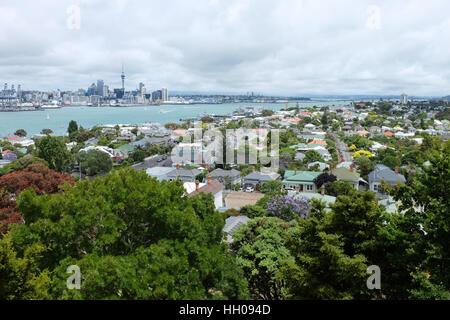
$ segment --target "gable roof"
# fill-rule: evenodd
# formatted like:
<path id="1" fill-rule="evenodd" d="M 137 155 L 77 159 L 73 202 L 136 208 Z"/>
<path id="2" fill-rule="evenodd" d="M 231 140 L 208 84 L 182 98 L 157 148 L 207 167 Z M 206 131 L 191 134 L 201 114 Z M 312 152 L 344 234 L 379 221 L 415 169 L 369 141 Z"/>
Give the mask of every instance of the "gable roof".
<path id="1" fill-rule="evenodd" d="M 289 170 L 285 172 L 285 178 L 283 182 L 302 182 L 312 184 L 314 179 L 322 173 L 323 172 L 305 171 L 298 171 L 296 172 L 294 171 Z"/>
<path id="2" fill-rule="evenodd" d="M 360 176 L 360 174 L 354 171 L 353 172 L 349 169 L 345 167 L 341 167 L 339 168 L 333 169 L 332 174 L 335 175 L 338 180 L 360 181 L 359 180 Z"/>
<path id="3" fill-rule="evenodd" d="M 406 180 L 405 178 L 402 174 L 398 174 L 394 171 L 389 168 L 385 168 L 383 169 L 375 170 L 369 173 L 368 177 L 369 181 L 380 181 L 384 180 L 389 183 L 392 183 L 397 184 L 399 180 L 400 181 L 405 184 Z"/>
<path id="4" fill-rule="evenodd" d="M 210 172 L 211 177 L 230 177 L 239 176 L 240 174 L 240 172 L 239 171 L 234 169 L 230 170 L 224 170 L 220 168 L 219 168 Z"/>
<path id="5" fill-rule="evenodd" d="M 198 191 L 195 191 L 189 194 L 189 197 L 192 197 L 198 194 L 202 193 L 215 195 L 216 194 L 224 189 L 224 185 L 217 180 L 212 180 L 210 184 L 208 183 L 201 187 L 200 187 Z"/>

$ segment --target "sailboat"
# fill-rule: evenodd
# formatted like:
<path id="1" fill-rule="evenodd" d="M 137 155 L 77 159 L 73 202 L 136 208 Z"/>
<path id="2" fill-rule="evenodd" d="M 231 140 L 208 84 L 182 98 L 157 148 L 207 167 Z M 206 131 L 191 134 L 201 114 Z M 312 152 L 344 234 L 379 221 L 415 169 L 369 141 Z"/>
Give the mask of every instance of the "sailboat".
<path id="1" fill-rule="evenodd" d="M 49 114 L 47 114 L 46 119 L 49 120 L 50 118 Z"/>

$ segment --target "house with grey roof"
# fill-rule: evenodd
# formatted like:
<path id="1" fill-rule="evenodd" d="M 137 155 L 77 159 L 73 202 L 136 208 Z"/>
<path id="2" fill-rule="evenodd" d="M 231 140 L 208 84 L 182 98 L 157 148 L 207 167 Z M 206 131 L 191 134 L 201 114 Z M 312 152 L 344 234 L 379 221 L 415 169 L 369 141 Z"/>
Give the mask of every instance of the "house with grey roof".
<path id="1" fill-rule="evenodd" d="M 263 183 L 276 180 L 279 180 L 280 176 L 279 174 L 275 173 L 269 174 L 267 173 L 253 172 L 243 178 L 243 185 L 246 186 L 252 186 L 256 188 L 258 186 L 262 186 Z"/>
<path id="2" fill-rule="evenodd" d="M 398 167 L 393 171 L 388 167 L 381 164 L 375 165 L 375 170 L 369 173 L 368 177 L 369 183 L 369 190 L 377 193 L 378 196 L 382 194 L 381 190 L 382 182 L 385 181 L 388 185 L 393 187 L 398 186 L 399 183 L 404 184 L 406 181 L 405 177 L 401 174 L 398 173 Z"/>
<path id="3" fill-rule="evenodd" d="M 223 229 L 224 232 L 227 233 L 227 237 L 226 242 L 230 243 L 233 242 L 232 234 L 241 226 L 247 224 L 250 219 L 246 216 L 231 216 L 225 220 L 225 225 Z"/>
<path id="4" fill-rule="evenodd" d="M 151 177 L 155 177 L 156 178 L 160 181 L 168 181 L 169 179 L 168 174 L 177 169 L 173 168 L 174 167 L 153 167 L 151 168 L 146 169 L 146 173 Z"/>
<path id="5" fill-rule="evenodd" d="M 220 168 L 214 170 L 208 175 L 210 175 L 212 180 L 217 180 L 226 186 L 229 182 L 233 186 L 239 183 L 240 184 L 242 180 L 241 181 L 241 176 L 239 171 L 234 169 L 230 170 L 224 170 Z"/>
<path id="6" fill-rule="evenodd" d="M 180 180 L 184 182 L 195 182 L 196 178 L 196 176 L 203 172 L 202 170 L 196 169 L 191 169 L 177 168 L 167 174 L 167 177 L 169 181 Z"/>

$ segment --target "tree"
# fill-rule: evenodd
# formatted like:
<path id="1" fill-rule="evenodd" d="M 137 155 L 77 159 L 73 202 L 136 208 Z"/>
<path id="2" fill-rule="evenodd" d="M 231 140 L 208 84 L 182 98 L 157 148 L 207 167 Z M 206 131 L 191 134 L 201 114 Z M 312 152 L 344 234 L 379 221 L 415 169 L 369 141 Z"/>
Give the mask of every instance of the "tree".
<path id="1" fill-rule="evenodd" d="M 73 158 L 62 139 L 58 137 L 47 136 L 36 141 L 36 148 L 35 155 L 40 158 L 44 159 L 48 164 L 49 168 L 61 172 L 69 172 L 72 167 Z"/>
<path id="2" fill-rule="evenodd" d="M 288 229 L 286 233 L 286 245 L 294 259 L 285 261 L 280 269 L 280 277 L 285 282 L 288 297 L 294 299 L 355 299 L 365 297 L 364 292 L 367 276 L 366 272 L 367 268 L 365 256 L 361 255 L 350 256 L 344 253 L 344 245 L 339 235 L 325 232 L 324 227 L 327 223 L 327 215 L 322 204 L 314 202 L 309 218 L 298 220 L 298 225 Z"/>
<path id="3" fill-rule="evenodd" d="M 77 156 L 77 162 L 81 164 L 81 171 L 85 174 L 89 176 L 93 176 L 99 174 L 107 173 L 111 171 L 112 167 L 112 160 L 108 154 L 99 150 L 94 149 L 87 151 L 81 151 Z"/>
<path id="4" fill-rule="evenodd" d="M 45 128 L 41 130 L 41 134 L 49 135 L 54 132 L 50 129 L 46 128 Z"/>
<path id="5" fill-rule="evenodd" d="M 15 131 L 14 135 L 20 137 L 25 137 L 27 136 L 27 132 L 23 129 L 19 129 Z"/>
<path id="6" fill-rule="evenodd" d="M 274 111 L 269 109 L 264 109 L 262 112 L 262 116 L 266 117 L 268 116 L 272 116 L 274 113 Z"/>
<path id="7" fill-rule="evenodd" d="M 162 183 L 144 173 L 129 169 L 121 171 L 114 171 L 106 177 L 81 181 L 73 186 L 65 186 L 63 194 L 40 196 L 29 190 L 22 192 L 18 200 L 18 205 L 27 223 L 19 226 L 10 231 L 14 246 L 20 250 L 38 242 L 48 248 L 42 255 L 40 268 L 50 270 L 52 275 L 52 289 L 50 295 L 52 299 L 224 299 L 244 299 L 248 297 L 247 285 L 241 270 L 223 242 L 224 216 L 216 212 L 212 195 L 201 194 L 193 197 L 183 197 L 185 191 L 180 181 Z M 65 283 L 67 278 L 66 267 L 74 263 L 82 269 L 81 290 L 68 290 Z"/>
<path id="8" fill-rule="evenodd" d="M 382 165 L 383 164 L 387 166 L 392 169 L 393 169 L 401 164 L 401 163 L 400 159 L 396 156 L 390 155 L 386 155 L 382 161 Z"/>
<path id="9" fill-rule="evenodd" d="M 68 131 L 69 135 L 71 135 L 77 132 L 78 130 L 78 125 L 76 121 L 72 120 L 69 122 Z"/>
<path id="10" fill-rule="evenodd" d="M 372 161 L 368 158 L 364 156 L 360 156 L 354 160 L 355 165 L 356 164 L 361 175 L 363 177 L 367 180 L 368 174 L 373 171 L 375 167 Z"/>
<path id="11" fill-rule="evenodd" d="M 44 246 L 38 244 L 34 244 L 24 250 L 23 257 L 19 257 L 17 252 L 14 248 L 10 237 L 5 237 L 0 240 L 0 298 L 10 300 L 19 299 L 23 300 L 42 299 L 47 297 L 51 282 L 50 278 L 50 274 L 48 270 L 39 271 L 39 267 L 40 257 L 45 250 Z"/>
<path id="12" fill-rule="evenodd" d="M 93 132 L 87 131 L 82 131 L 84 132 L 79 132 L 76 136 L 75 140 L 79 143 L 85 142 L 91 138 L 95 137 L 95 134 Z"/>
<path id="13" fill-rule="evenodd" d="M 356 158 L 363 157 L 369 158 L 373 157 L 373 154 L 371 152 L 364 150 L 360 150 L 355 152 L 354 152 L 352 156 L 356 159 Z"/>
<path id="14" fill-rule="evenodd" d="M 300 218 L 306 218 L 309 214 L 309 201 L 304 197 L 294 197 L 287 195 L 275 195 L 268 198 L 266 210 L 269 216 L 277 217 L 286 221 L 289 221 Z"/>
<path id="15" fill-rule="evenodd" d="M 249 217 L 251 219 L 259 217 L 263 217 L 267 216 L 267 214 L 265 210 L 261 207 L 257 205 L 248 205 L 241 207 L 239 213 L 241 215 Z"/>
<path id="16" fill-rule="evenodd" d="M 414 298 L 427 297 L 435 299 L 448 299 L 450 292 L 450 221 L 449 217 L 450 197 L 448 182 L 450 181 L 450 143 L 446 141 L 429 159 L 431 165 L 421 167 L 422 171 L 416 175 L 411 185 L 400 185 L 397 190 L 390 190 L 396 200 L 401 202 L 399 209 L 403 214 L 399 216 L 390 216 L 389 222 L 382 245 L 390 250 L 391 259 L 389 259 L 392 264 L 390 268 L 395 276 L 390 279 L 392 283 L 389 289 L 389 294 L 395 298 Z M 398 261 L 402 261 L 402 265 L 393 264 Z M 393 236 L 396 241 L 392 242 Z"/>
<path id="17" fill-rule="evenodd" d="M 279 194 L 282 190 L 282 182 L 277 180 L 272 180 L 274 181 L 270 181 L 263 183 L 260 191 L 263 193 L 268 194 Z"/>
<path id="18" fill-rule="evenodd" d="M 345 181 L 333 181 L 335 182 L 330 183 L 332 182 L 325 183 L 325 189 L 327 194 L 336 197 L 340 195 L 350 195 L 355 191 L 353 185 Z"/>
<path id="19" fill-rule="evenodd" d="M 132 159 L 136 162 L 142 162 L 147 157 L 147 153 L 144 150 L 140 149 L 136 149 L 131 155 Z"/>
<path id="20" fill-rule="evenodd" d="M 305 164 L 306 164 L 318 161 L 321 162 L 323 162 L 323 158 L 322 158 L 321 154 L 314 150 L 309 150 L 305 152 L 305 156 L 304 160 L 303 160 Z"/>
<path id="21" fill-rule="evenodd" d="M 289 224 L 280 219 L 273 217 L 264 217 L 250 220 L 247 224 L 240 227 L 233 234 L 234 241 L 231 245 L 232 252 L 236 255 L 238 265 L 241 266 L 248 281 L 249 289 L 252 295 L 255 299 L 276 300 L 285 298 L 284 293 L 284 283 L 278 276 L 279 270 L 282 264 L 286 260 L 292 260 L 291 254 L 285 245 L 284 235 L 285 231 L 289 228 Z"/>
<path id="22" fill-rule="evenodd" d="M 40 195 L 45 193 L 49 194 L 59 192 L 59 187 L 65 183 L 74 184 L 74 181 L 70 175 L 64 175 L 49 169 L 45 165 L 38 163 L 30 165 L 25 169 L 8 174 L 0 177 L 0 233 L 5 233 L 9 228 L 9 224 L 14 223 L 21 223 L 23 222 L 22 218 L 17 209 L 16 203 L 14 199 L 19 196 L 21 192 L 27 189 L 32 189 L 36 194 Z"/>
<path id="23" fill-rule="evenodd" d="M 315 178 L 314 181 L 315 184 L 318 189 L 323 185 L 326 183 L 332 183 L 338 179 L 334 175 L 327 172 L 324 172 Z"/>

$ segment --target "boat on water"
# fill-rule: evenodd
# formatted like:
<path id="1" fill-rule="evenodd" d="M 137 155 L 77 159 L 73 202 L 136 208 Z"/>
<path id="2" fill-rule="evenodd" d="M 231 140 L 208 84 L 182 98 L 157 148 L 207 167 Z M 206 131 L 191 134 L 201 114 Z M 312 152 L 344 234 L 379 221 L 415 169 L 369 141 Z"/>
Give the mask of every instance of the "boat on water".
<path id="1" fill-rule="evenodd" d="M 60 105 L 59 106 L 58 101 L 54 100 L 49 104 L 45 104 L 40 107 L 43 109 L 57 109 L 62 108 L 62 105 Z"/>

